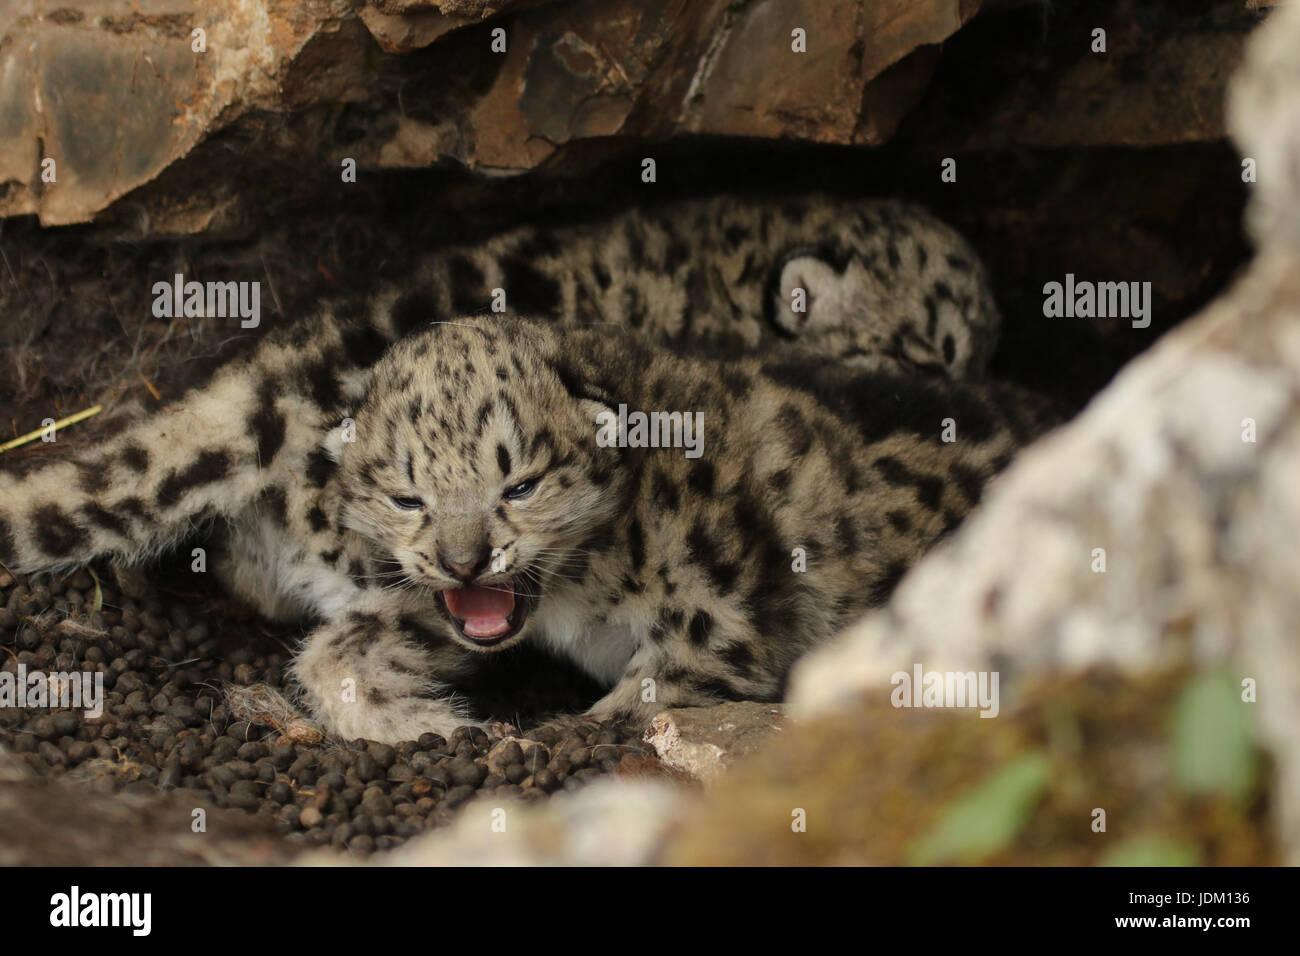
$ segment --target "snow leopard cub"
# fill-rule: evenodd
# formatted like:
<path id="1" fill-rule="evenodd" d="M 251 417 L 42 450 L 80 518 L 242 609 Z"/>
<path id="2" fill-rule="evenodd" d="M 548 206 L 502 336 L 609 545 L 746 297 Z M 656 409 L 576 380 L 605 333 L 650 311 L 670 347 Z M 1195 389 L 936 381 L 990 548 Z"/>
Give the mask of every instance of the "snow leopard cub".
<path id="1" fill-rule="evenodd" d="M 977 380 L 983 376 L 997 339 L 1000 320 L 980 259 L 958 233 L 917 206 L 889 200 L 844 200 L 815 196 L 780 200 L 715 197 L 633 209 L 610 218 L 552 228 L 519 227 L 477 245 L 444 248 L 431 255 L 400 286 L 381 295 L 380 308 L 392 301 L 423 321 L 496 311 L 584 326 L 604 323 L 635 329 L 655 339 L 696 348 L 734 349 L 790 345 L 858 367 Z"/>
<path id="2" fill-rule="evenodd" d="M 829 384 L 848 372 L 825 362 L 892 370 L 925 368 L 954 378 L 981 374 L 998 324 L 981 267 L 959 236 L 915 209 L 894 203 L 841 203 L 813 200 L 744 204 L 720 199 L 679 203 L 650 217 L 633 211 L 603 223 L 544 230 L 524 227 L 477 247 L 452 248 L 431 255 L 412 282 L 365 299 L 343 300 L 263 339 L 249 358 L 226 365 L 207 385 L 104 443 L 22 477 L 0 472 L 0 562 L 18 572 L 71 567 L 105 554 L 136 562 L 160 553 L 198 527 L 210 527 L 219 552 L 217 572 L 229 589 L 273 618 L 327 621 L 305 642 L 297 669 L 313 711 L 342 736 L 395 740 L 458 722 L 444 692 L 474 660 L 466 643 L 429 628 L 427 594 L 380 588 L 407 573 L 342 516 L 360 520 L 337 470 L 346 423 L 373 388 L 374 364 L 393 344 L 471 304 L 482 311 L 500 286 L 513 310 L 530 303 L 540 317 L 565 326 L 592 322 L 637 324 L 642 338 L 683 346 L 738 344 L 769 346 L 774 368 L 820 370 L 803 390 L 836 408 L 847 392 Z M 472 440 L 460 365 L 443 358 L 439 375 L 405 414 L 429 416 L 447 437 L 459 425 L 458 449 Z M 321 672 L 322 647 L 342 631 L 355 632 L 343 661 Z M 358 700 L 345 708 L 333 680 L 340 666 L 349 667 Z M 878 402 L 903 421 L 909 413 L 892 387 Z M 795 286 L 808 292 L 806 314 L 785 309 Z M 602 336 L 566 340 L 566 348 L 598 348 Z M 587 660 L 589 671 L 608 676 L 609 660 Z M 717 475 L 718 466 L 705 461 L 694 475 Z M 676 401 L 701 400 L 710 393 L 693 391 Z M 945 506 L 947 527 L 963 510 Z M 929 480 L 922 485 L 927 501 L 936 500 Z M 369 641 L 376 626 L 387 638 Z"/>
<path id="3" fill-rule="evenodd" d="M 473 319 L 443 325 L 399 344 L 381 361 L 355 416 L 355 442 L 337 445 L 338 527 L 364 541 L 364 560 L 390 587 L 365 590 L 331 623 L 310 638 L 294 666 L 314 711 L 336 727 L 400 737 L 451 725 L 430 710 L 478 656 L 530 639 L 571 660 L 609 690 L 588 716 L 646 722 L 659 709 L 737 699 L 779 700 L 789 668 L 801 654 L 885 599 L 903 572 L 972 508 L 986 482 L 1045 422 L 1040 406 L 1016 391 L 757 358 L 709 361 L 654 347 L 622 330 L 557 330 L 534 323 Z M 615 424 L 637 410 L 678 414 L 657 448 L 615 438 Z M 349 678 L 359 681 L 356 702 L 337 693 Z M 941 440 L 946 417 L 955 423 L 958 441 Z"/>

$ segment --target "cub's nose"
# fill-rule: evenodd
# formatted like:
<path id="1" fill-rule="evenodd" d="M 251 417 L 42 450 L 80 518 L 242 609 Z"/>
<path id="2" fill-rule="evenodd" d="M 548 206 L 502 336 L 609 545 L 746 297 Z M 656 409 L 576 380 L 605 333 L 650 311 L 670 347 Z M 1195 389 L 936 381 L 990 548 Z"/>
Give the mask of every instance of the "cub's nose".
<path id="1" fill-rule="evenodd" d="M 439 560 L 444 571 L 462 582 L 467 583 L 471 581 L 482 573 L 488 565 L 491 554 L 490 548 L 485 543 L 477 552 L 469 553 L 440 553 Z"/>

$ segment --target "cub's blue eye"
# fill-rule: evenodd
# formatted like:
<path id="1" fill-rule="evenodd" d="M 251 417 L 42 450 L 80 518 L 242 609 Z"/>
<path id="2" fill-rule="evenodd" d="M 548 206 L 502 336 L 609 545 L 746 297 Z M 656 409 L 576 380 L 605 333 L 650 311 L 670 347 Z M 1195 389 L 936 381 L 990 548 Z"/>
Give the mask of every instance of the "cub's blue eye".
<path id="1" fill-rule="evenodd" d="M 521 482 L 505 491 L 504 497 L 509 500 L 519 500 L 524 499 L 532 495 L 536 489 L 538 482 L 535 478 Z"/>
<path id="2" fill-rule="evenodd" d="M 398 509 L 412 511 L 419 510 L 424 507 L 423 503 L 419 498 L 398 496 L 390 496 L 390 500 Z"/>

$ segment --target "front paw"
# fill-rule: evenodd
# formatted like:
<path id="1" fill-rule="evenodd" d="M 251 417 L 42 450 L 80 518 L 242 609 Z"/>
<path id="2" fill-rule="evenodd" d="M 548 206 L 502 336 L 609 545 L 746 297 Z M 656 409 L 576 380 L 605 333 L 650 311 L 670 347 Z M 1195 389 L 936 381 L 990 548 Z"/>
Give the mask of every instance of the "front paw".
<path id="1" fill-rule="evenodd" d="M 321 718 L 334 733 L 345 739 L 365 739 L 390 744 L 417 740 L 421 735 L 431 732 L 449 739 L 456 729 L 465 726 L 475 726 L 487 730 L 486 724 L 472 720 L 456 711 L 447 701 L 416 697 L 412 698 L 396 698 L 380 703 L 370 701 L 339 704 L 328 718 Z"/>
<path id="2" fill-rule="evenodd" d="M 646 729 L 655 715 L 670 705 L 663 705 L 636 703 L 628 704 L 626 696 L 611 693 L 594 704 L 585 714 L 586 719 L 599 723 L 602 727 L 614 729 L 622 735 L 628 735 Z"/>

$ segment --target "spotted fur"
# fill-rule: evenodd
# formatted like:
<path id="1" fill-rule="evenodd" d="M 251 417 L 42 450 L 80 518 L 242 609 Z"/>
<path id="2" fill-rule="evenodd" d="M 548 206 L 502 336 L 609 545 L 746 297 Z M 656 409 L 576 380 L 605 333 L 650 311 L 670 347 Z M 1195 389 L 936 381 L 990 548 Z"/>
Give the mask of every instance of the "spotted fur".
<path id="1" fill-rule="evenodd" d="M 557 319 L 567 324 L 629 327 L 663 342 L 721 349 L 794 346 L 859 367 L 977 379 L 983 375 L 997 339 L 1000 321 L 980 259 L 960 235 L 918 207 L 895 201 L 846 201 L 813 196 L 796 200 L 740 202 L 724 197 L 678 202 L 658 209 L 629 211 L 611 219 L 546 230 L 527 228 L 511 231 L 478 246 L 446 249 L 430 257 L 396 296 L 397 325 L 491 311 L 495 289 L 503 289 L 506 314 Z M 803 301 L 796 312 L 794 290 L 803 289 Z"/>
<path id="2" fill-rule="evenodd" d="M 975 257 L 947 228 L 893 203 L 832 209 L 822 200 L 744 207 L 713 200 L 679 206 L 677 220 L 628 214 L 604 224 L 510 233 L 481 248 L 443 250 L 407 288 L 329 307 L 264 339 L 250 357 L 222 368 L 208 384 L 101 445 L 20 478 L 0 472 L 0 561 L 18 571 L 71 567 L 105 554 L 136 562 L 161 553 L 198 527 L 211 528 L 218 572 L 231 590 L 275 618 L 323 621 L 306 639 L 293 667 L 310 710 L 340 736 L 398 741 L 463 723 L 451 695 L 483 652 L 462 639 L 435 596 L 444 555 L 431 547 L 450 541 L 452 565 L 478 561 L 482 540 L 499 549 L 522 593 L 537 595 L 525 629 L 510 638 L 545 642 L 612 687 L 596 714 L 645 717 L 641 682 L 655 681 L 655 707 L 739 696 L 773 698 L 796 655 L 884 597 L 917 555 L 960 520 L 989 477 L 1040 424 L 1000 389 L 890 373 L 924 367 L 956 378 L 980 374 L 996 331 L 996 315 Z M 676 450 L 605 449 L 594 444 L 590 415 L 623 402 L 633 408 L 704 412 L 705 453 L 688 461 Z M 499 282 L 512 309 L 535 313 L 537 325 L 505 317 L 453 318 L 478 306 Z M 485 501 L 535 472 L 541 484 L 532 505 Z M 772 346 L 748 357 L 711 360 L 682 353 L 722 344 Z M 780 315 L 788 285 L 810 293 L 810 314 Z M 394 495 L 420 499 L 421 518 L 393 507 Z M 939 422 L 954 417 L 960 441 L 938 442 Z M 806 552 L 808 571 L 790 571 L 795 547 Z"/>

